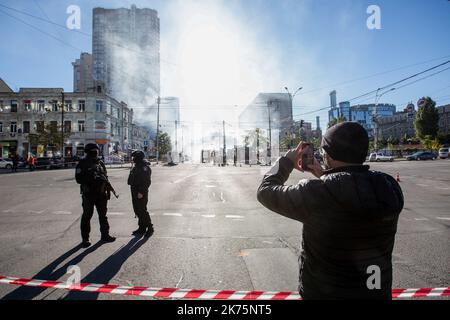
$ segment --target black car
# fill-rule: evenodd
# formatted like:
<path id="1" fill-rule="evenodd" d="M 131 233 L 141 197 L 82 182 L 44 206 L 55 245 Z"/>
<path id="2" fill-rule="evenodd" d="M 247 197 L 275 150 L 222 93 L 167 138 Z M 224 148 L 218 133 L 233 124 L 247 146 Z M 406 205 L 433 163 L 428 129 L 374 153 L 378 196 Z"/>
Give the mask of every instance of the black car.
<path id="1" fill-rule="evenodd" d="M 50 169 L 51 167 L 51 158 L 45 157 L 38 157 L 36 163 L 36 168 L 39 169 Z"/>
<path id="2" fill-rule="evenodd" d="M 64 168 L 64 159 L 60 157 L 54 157 L 50 158 L 50 167 L 51 169 L 55 169 Z"/>
<path id="3" fill-rule="evenodd" d="M 437 155 L 431 152 L 417 152 L 413 154 L 405 158 L 410 161 L 413 160 L 435 160 L 437 157 Z"/>

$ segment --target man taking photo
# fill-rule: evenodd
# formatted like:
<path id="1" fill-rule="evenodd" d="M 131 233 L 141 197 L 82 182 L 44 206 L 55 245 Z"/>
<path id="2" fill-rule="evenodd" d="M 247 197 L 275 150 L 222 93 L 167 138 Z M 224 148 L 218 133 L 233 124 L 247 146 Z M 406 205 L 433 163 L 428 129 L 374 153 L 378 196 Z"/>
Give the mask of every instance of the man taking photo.
<path id="1" fill-rule="evenodd" d="M 345 122 L 329 128 L 322 140 L 321 151 L 324 158 L 325 171 L 313 156 L 310 165 L 303 163 L 303 157 L 312 146 L 301 142 L 295 150 L 288 151 L 286 155 L 280 158 L 263 179 L 257 193 L 258 201 L 274 212 L 303 223 L 302 250 L 300 257 L 299 291 L 304 299 L 391 299 L 392 281 L 392 254 L 399 215 L 403 208 L 404 202 L 402 191 L 395 179 L 384 173 L 369 170 L 369 166 L 363 165 L 368 151 L 369 139 L 366 131 L 359 123 Z M 318 179 L 303 179 L 297 185 L 284 186 L 294 168 L 301 171 L 308 171 Z"/>

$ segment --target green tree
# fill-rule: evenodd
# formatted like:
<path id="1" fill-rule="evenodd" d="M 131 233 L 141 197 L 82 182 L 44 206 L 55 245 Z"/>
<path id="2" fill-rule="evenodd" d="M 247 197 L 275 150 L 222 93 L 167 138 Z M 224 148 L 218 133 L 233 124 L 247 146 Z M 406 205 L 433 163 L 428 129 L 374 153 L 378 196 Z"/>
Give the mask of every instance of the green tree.
<path id="1" fill-rule="evenodd" d="M 438 139 L 439 138 L 435 138 L 432 142 L 432 150 L 437 151 L 442 148 L 442 145 Z"/>
<path id="2" fill-rule="evenodd" d="M 436 102 L 429 97 L 424 97 L 419 101 L 422 101 L 418 107 L 418 111 L 415 120 L 414 124 L 416 132 L 417 137 L 424 140 L 426 136 L 430 136 L 432 140 L 437 137 L 439 126 L 438 127 L 439 117 L 438 111 L 436 108 Z"/>
<path id="3" fill-rule="evenodd" d="M 431 151 L 433 146 L 433 140 L 431 136 L 429 135 L 428 135 L 424 137 L 421 142 L 422 142 L 423 148 L 427 150 Z"/>
<path id="4" fill-rule="evenodd" d="M 339 123 L 347 121 L 347 120 L 344 116 L 340 116 L 337 118 L 333 118 L 328 124 L 328 128 L 329 128 Z"/>
<path id="5" fill-rule="evenodd" d="M 159 155 L 164 154 L 166 154 L 172 150 L 171 138 L 170 137 L 167 133 L 163 132 L 164 133 L 160 133 L 158 139 L 158 143 Z"/>
<path id="6" fill-rule="evenodd" d="M 69 139 L 72 133 L 70 132 L 65 132 L 61 135 L 61 126 L 56 127 L 50 124 L 46 124 L 43 129 L 39 130 L 34 134 L 29 134 L 29 141 L 31 145 L 43 145 L 46 151 L 49 151 L 49 149 L 55 150 L 60 150 L 64 142 Z"/>

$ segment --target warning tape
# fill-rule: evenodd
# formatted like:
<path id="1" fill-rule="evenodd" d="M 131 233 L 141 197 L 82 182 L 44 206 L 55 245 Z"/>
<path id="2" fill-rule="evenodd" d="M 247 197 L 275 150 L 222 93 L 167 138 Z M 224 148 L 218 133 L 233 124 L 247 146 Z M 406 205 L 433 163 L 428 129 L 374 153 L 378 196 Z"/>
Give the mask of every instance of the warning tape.
<path id="1" fill-rule="evenodd" d="M 32 279 L 0 276 L 0 283 L 23 286 L 30 286 L 34 287 L 62 289 L 73 291 L 78 291 L 100 293 L 104 293 L 133 296 L 141 296 L 159 298 L 192 299 L 225 300 L 302 300 L 301 296 L 295 292 L 276 292 L 254 291 L 216 290 L 202 290 L 190 289 L 168 288 L 155 288 L 135 286 L 123 286 L 107 284 L 82 283 L 77 285 L 62 282 Z M 400 289 L 392 290 L 392 297 L 397 299 L 406 298 L 431 297 L 437 297 L 450 296 L 450 287 L 445 287 L 441 288 Z"/>

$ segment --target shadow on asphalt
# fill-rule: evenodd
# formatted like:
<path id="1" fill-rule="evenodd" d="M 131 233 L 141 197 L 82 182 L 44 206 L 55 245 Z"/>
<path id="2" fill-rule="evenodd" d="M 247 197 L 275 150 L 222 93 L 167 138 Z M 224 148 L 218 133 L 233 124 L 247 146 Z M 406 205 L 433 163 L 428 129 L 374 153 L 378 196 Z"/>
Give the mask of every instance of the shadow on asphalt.
<path id="1" fill-rule="evenodd" d="M 135 236 L 125 245 L 105 260 L 86 276 L 81 281 L 81 283 L 85 283 L 108 284 L 120 270 L 125 261 L 131 256 L 144 244 L 148 241 L 149 237 Z M 97 300 L 100 293 L 90 292 L 70 291 L 63 299 L 78 300 Z"/>
<path id="2" fill-rule="evenodd" d="M 56 259 L 32 277 L 33 279 L 44 280 L 57 281 L 67 273 L 67 268 L 72 265 L 76 265 L 82 261 L 84 257 L 98 249 L 105 242 L 99 241 L 57 269 L 56 268 L 63 262 L 82 248 L 81 243 L 68 251 Z M 4 296 L 2 300 L 30 300 L 36 297 L 46 290 L 47 288 L 31 287 L 22 286 L 17 289 Z"/>

